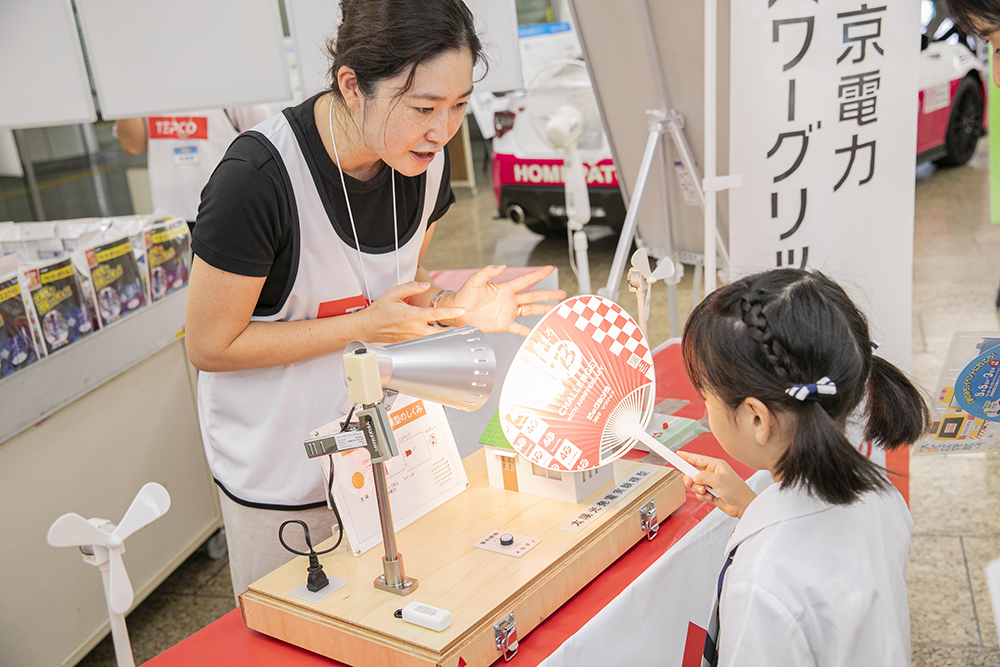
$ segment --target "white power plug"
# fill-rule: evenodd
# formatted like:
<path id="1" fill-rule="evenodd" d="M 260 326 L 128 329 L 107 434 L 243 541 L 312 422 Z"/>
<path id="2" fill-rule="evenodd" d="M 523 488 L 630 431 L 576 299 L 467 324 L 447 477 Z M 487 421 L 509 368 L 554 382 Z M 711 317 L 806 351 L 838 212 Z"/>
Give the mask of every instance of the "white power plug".
<path id="1" fill-rule="evenodd" d="M 396 616 L 407 622 L 439 632 L 448 628 L 453 620 L 450 612 L 419 602 L 411 602 L 397 612 Z"/>

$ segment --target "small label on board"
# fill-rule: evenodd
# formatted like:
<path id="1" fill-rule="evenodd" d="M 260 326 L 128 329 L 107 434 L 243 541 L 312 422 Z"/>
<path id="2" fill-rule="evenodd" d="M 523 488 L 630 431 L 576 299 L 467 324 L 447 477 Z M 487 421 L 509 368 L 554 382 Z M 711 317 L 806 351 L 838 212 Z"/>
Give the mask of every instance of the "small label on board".
<path id="1" fill-rule="evenodd" d="M 515 557 L 520 557 L 534 546 L 540 543 L 538 539 L 512 534 L 513 540 L 513 544 L 506 546 L 501 546 L 501 535 L 510 534 L 499 530 L 491 533 L 475 543 L 475 547 L 502 554 Z"/>
<path id="2" fill-rule="evenodd" d="M 560 526 L 560 530 L 572 533 L 578 533 L 588 526 L 602 513 L 608 510 L 615 505 L 622 499 L 637 489 L 656 472 L 655 468 L 644 466 L 638 469 L 627 478 L 618 484 L 609 492 L 591 504 L 575 518 Z"/>

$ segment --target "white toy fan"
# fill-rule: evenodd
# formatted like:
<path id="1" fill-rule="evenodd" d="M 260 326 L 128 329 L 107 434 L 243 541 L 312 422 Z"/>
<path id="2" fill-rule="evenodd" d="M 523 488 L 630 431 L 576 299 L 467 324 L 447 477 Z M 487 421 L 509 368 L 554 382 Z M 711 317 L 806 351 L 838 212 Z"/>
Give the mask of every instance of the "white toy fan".
<path id="1" fill-rule="evenodd" d="M 123 615 L 133 603 L 134 593 L 121 557 L 124 552 L 124 540 L 133 533 L 161 516 L 170 508 L 170 497 L 165 488 L 158 483 L 147 483 L 140 490 L 117 526 L 107 520 L 95 518 L 88 520 L 75 513 L 64 514 L 51 525 L 47 534 L 47 540 L 50 545 L 58 547 L 75 546 L 80 548 L 84 555 L 84 561 L 98 567 L 101 571 L 117 660 L 119 667 L 135 667 Z"/>
<path id="2" fill-rule="evenodd" d="M 567 219 L 567 231 L 570 243 L 570 265 L 578 280 L 580 294 L 591 294 L 587 237 L 582 228 L 592 219 L 586 172 L 579 149 L 601 150 L 603 143 L 603 130 L 595 98 L 584 61 L 578 60 L 555 60 L 537 72 L 528 87 L 524 105 L 537 134 L 553 148 L 562 152 L 564 161 L 562 172 L 565 190 L 565 207 Z"/>
<path id="3" fill-rule="evenodd" d="M 648 336 L 647 325 L 650 309 L 649 291 L 653 283 L 673 277 L 675 273 L 675 266 L 672 260 L 666 257 L 659 261 L 655 270 L 650 271 L 649 258 L 647 252 L 644 248 L 640 248 L 633 253 L 631 260 L 631 268 L 628 275 L 629 289 L 637 294 L 638 316 L 638 324 L 644 335 Z"/>

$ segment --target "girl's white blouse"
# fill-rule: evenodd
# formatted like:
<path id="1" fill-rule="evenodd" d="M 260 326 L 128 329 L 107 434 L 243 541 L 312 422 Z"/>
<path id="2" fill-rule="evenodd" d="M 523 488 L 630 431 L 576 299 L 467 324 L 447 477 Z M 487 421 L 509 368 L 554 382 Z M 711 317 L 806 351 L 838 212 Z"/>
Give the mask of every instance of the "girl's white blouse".
<path id="1" fill-rule="evenodd" d="M 766 488 L 748 507 L 727 545 L 727 554 L 738 545 L 735 559 L 726 573 L 720 605 L 719 667 L 808 667 L 908 667 L 910 663 L 910 626 L 905 580 L 913 522 L 902 496 L 894 489 L 866 494 L 849 506 L 836 506 L 817 499 L 801 488 L 789 488 L 779 483 Z"/>

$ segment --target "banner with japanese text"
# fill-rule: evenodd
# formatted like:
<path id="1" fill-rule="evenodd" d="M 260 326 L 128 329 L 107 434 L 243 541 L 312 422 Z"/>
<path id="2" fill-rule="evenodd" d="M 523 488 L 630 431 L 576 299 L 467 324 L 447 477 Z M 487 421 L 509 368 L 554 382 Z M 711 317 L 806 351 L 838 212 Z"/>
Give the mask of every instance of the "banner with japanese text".
<path id="1" fill-rule="evenodd" d="M 743 177 L 743 186 L 729 191 L 731 275 L 737 277 L 770 268 L 792 266 L 820 270 L 839 281 L 871 318 L 874 337 L 884 345 L 878 352 L 905 370 L 910 367 L 916 131 L 918 103 L 917 70 L 920 48 L 920 3 L 910 0 L 757 0 L 732 2 L 731 65 L 730 173 Z"/>

